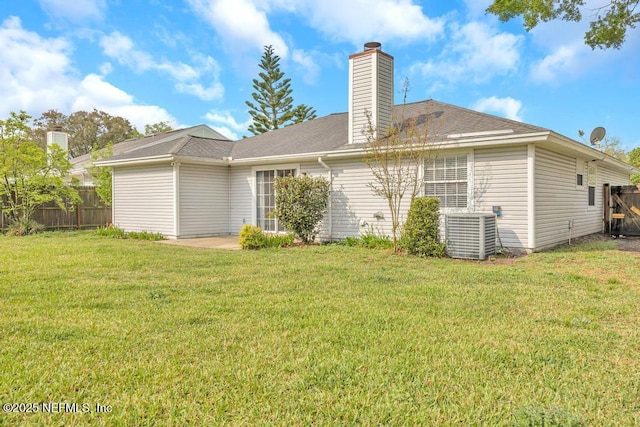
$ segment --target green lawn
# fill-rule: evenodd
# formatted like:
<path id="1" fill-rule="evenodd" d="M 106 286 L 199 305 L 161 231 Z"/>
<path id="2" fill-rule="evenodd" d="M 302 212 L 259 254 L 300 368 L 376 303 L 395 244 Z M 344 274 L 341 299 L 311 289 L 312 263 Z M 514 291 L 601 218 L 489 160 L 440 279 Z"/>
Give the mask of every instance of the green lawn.
<path id="1" fill-rule="evenodd" d="M 93 412 L 85 413 L 0 413 L 0 425 L 443 425 L 640 425 L 640 254 L 617 251 L 612 243 L 594 243 L 508 261 L 485 262 L 399 257 L 384 251 L 332 246 L 256 251 L 225 251 L 178 247 L 143 241 L 107 239 L 85 232 L 17 238 L 0 237 L 0 403 L 65 402 Z M 111 413 L 95 413 L 95 404 L 110 405 Z"/>

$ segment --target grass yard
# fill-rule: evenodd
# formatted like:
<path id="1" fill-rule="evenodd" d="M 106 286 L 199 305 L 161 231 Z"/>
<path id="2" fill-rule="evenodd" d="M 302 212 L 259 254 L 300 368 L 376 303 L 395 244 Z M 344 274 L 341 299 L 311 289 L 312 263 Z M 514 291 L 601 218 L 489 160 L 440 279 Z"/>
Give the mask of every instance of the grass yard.
<path id="1" fill-rule="evenodd" d="M 35 413 L 0 413 L 0 425 L 455 425 L 515 425 L 640 426 L 640 254 L 616 251 L 613 243 L 597 242 L 499 263 L 398 257 L 385 252 L 352 247 L 330 246 L 249 252 L 185 248 L 142 241 L 106 239 L 87 232 L 0 239 L 0 403 L 77 403 L 78 413 L 66 413 L 62 405 Z M 96 405 L 111 406 L 111 412 L 96 412 Z"/>

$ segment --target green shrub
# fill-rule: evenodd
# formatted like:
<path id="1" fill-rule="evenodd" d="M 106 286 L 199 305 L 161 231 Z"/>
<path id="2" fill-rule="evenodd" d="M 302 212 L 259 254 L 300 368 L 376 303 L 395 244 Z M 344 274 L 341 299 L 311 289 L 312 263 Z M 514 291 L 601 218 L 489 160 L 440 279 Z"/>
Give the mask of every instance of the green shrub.
<path id="1" fill-rule="evenodd" d="M 41 224 L 32 219 L 19 219 L 14 221 L 9 225 L 7 229 L 6 234 L 10 236 L 22 236 L 34 234 L 44 231 L 45 226 Z"/>
<path id="2" fill-rule="evenodd" d="M 371 227 L 369 230 L 359 237 L 349 236 L 344 239 L 341 243 L 347 246 L 358 246 L 365 247 L 371 249 L 386 249 L 393 248 L 393 243 L 392 239 L 388 236 L 384 235 L 380 235 L 374 232 Z"/>
<path id="3" fill-rule="evenodd" d="M 264 235 L 262 230 L 260 227 L 247 224 L 242 227 L 242 228 L 239 234 L 239 243 L 242 249 L 259 249 L 263 247 L 264 239 Z"/>
<path id="4" fill-rule="evenodd" d="M 274 214 L 284 228 L 306 243 L 314 241 L 316 234 L 316 229 L 323 217 L 328 205 L 330 183 L 323 177 L 311 177 L 304 174 L 298 177 L 289 176 L 285 177 L 277 177 L 275 181 L 276 207 Z"/>
<path id="5" fill-rule="evenodd" d="M 291 246 L 294 241 L 294 236 L 289 234 L 285 235 L 273 234 L 265 234 L 260 227 L 246 224 L 241 230 L 239 236 L 239 244 L 244 249 L 258 249 L 265 248 L 284 247 Z"/>
<path id="6" fill-rule="evenodd" d="M 361 246 L 362 245 L 362 241 L 359 237 L 349 236 L 348 236 L 340 243 L 352 247 L 357 246 Z"/>
<path id="7" fill-rule="evenodd" d="M 157 233 L 145 231 L 137 232 L 133 231 L 125 233 L 126 238 L 141 240 L 145 240 L 154 241 L 164 240 L 164 235 L 160 233 Z"/>
<path id="8" fill-rule="evenodd" d="M 123 239 L 130 238 L 130 239 L 145 240 L 156 241 L 164 239 L 164 235 L 160 233 L 157 233 L 145 231 L 135 232 L 137 231 L 126 232 L 121 228 L 117 227 L 113 225 L 109 225 L 105 227 L 99 227 L 96 231 L 97 234 L 104 237 Z"/>
<path id="9" fill-rule="evenodd" d="M 360 237 L 360 241 L 362 242 L 362 246 L 372 249 L 386 249 L 393 248 L 393 241 L 389 236 L 377 234 L 371 229 L 366 232 Z"/>
<path id="10" fill-rule="evenodd" d="M 412 200 L 408 214 L 408 218 L 401 236 L 400 246 L 410 254 L 421 256 L 435 256 L 440 257 L 445 254 L 445 244 L 440 241 L 439 232 L 439 199 L 431 197 L 417 197 Z"/>
<path id="11" fill-rule="evenodd" d="M 123 239 L 127 236 L 124 230 L 118 227 L 111 225 L 104 227 L 100 227 L 95 231 L 99 236 Z"/>
<path id="12" fill-rule="evenodd" d="M 263 248 L 287 247 L 292 245 L 294 241 L 295 237 L 290 234 L 281 235 L 277 234 L 263 234 Z"/>

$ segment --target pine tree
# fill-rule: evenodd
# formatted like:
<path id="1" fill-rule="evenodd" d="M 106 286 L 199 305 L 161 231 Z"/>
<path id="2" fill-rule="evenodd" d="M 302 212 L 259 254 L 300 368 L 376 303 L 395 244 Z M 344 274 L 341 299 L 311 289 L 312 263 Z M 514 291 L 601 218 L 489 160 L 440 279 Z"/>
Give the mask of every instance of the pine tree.
<path id="1" fill-rule="evenodd" d="M 316 110 L 311 107 L 304 104 L 299 104 L 293 111 L 293 115 L 292 119 L 294 124 L 300 123 L 305 121 L 314 119 L 317 117 Z"/>
<path id="2" fill-rule="evenodd" d="M 273 46 L 264 46 L 264 50 L 259 67 L 263 70 L 259 74 L 259 79 L 253 79 L 253 87 L 255 91 L 252 96 L 254 102 L 246 101 L 253 122 L 247 129 L 255 135 L 260 134 L 292 124 L 315 118 L 317 113 L 313 108 L 302 104 L 294 108 L 290 78 L 284 78 L 284 73 L 280 69 L 280 57 L 274 53 Z"/>

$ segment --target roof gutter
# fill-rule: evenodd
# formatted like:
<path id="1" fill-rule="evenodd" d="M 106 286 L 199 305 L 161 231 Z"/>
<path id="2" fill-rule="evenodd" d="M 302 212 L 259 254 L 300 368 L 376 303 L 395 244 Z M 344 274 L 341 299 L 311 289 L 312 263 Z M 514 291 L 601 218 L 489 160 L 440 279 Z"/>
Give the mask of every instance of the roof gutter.
<path id="1" fill-rule="evenodd" d="M 177 162 L 193 164 L 214 165 L 228 166 L 231 159 L 219 159 L 202 157 L 188 156 L 177 156 L 170 154 L 164 154 L 166 155 L 152 156 L 132 159 L 108 160 L 96 161 L 93 165 L 101 167 L 105 166 L 112 167 L 143 165 L 171 162 Z"/>
<path id="2" fill-rule="evenodd" d="M 95 162 L 94 165 L 99 167 L 108 166 L 112 167 L 123 166 L 146 164 L 162 163 L 167 162 L 174 161 L 174 156 L 170 154 L 166 154 L 164 155 L 143 157 L 139 158 L 129 159 L 103 160 Z"/>

